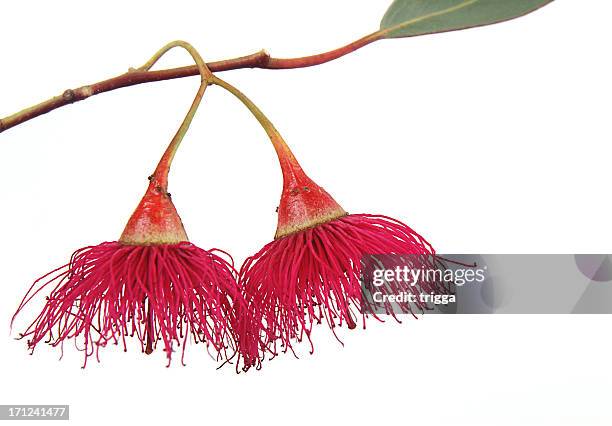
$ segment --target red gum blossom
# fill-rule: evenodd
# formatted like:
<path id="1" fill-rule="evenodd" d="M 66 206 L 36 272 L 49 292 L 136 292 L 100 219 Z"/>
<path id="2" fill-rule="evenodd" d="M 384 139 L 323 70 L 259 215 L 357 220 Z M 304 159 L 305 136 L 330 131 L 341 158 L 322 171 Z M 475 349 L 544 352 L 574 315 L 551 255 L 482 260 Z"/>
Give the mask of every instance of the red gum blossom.
<path id="1" fill-rule="evenodd" d="M 140 340 L 143 352 L 151 354 L 160 341 L 169 363 L 176 346 L 182 346 L 182 362 L 187 341 L 204 342 L 216 351 L 219 359 L 228 361 L 237 355 L 236 369 L 248 370 L 252 366 L 260 366 L 253 331 L 262 328 L 246 315 L 246 304 L 236 282 L 236 272 L 232 264 L 217 255 L 218 250 L 203 250 L 188 242 L 182 222 L 167 190 L 167 156 L 163 157 L 143 197 L 130 218 L 118 242 L 110 242 L 77 250 L 69 263 L 38 279 L 27 293 L 14 316 L 13 320 L 30 300 L 48 286 L 54 287 L 42 311 L 21 336 L 28 339 L 28 347 L 32 350 L 42 341 L 62 347 L 66 339 L 81 337 L 79 349 L 85 352 L 84 367 L 89 357 L 95 355 L 98 359 L 98 350 L 109 343 L 120 344 L 127 350 L 126 338 L 135 336 Z"/>
<path id="2" fill-rule="evenodd" d="M 14 315 L 13 320 L 30 300 L 48 286 L 54 286 L 41 313 L 20 337 L 28 339 L 28 346 L 32 351 L 42 341 L 62 347 L 66 339 L 81 337 L 79 348 L 85 352 L 84 367 L 89 357 L 95 355 L 98 359 L 98 350 L 109 343 L 120 344 L 127 350 L 126 338 L 135 336 L 140 340 L 143 352 L 151 354 L 159 342 L 162 343 L 169 365 L 175 347 L 182 346 L 182 362 L 187 341 L 204 342 L 216 351 L 219 359 L 229 360 L 237 356 L 236 368 L 246 371 L 252 366 L 259 367 L 260 361 L 252 334 L 261 327 L 246 315 L 246 304 L 236 281 L 236 272 L 233 265 L 218 255 L 227 253 L 214 249 L 206 251 L 189 243 L 180 218 L 166 190 L 167 180 L 156 172 L 150 179 L 149 187 L 127 224 L 119 241 L 106 243 L 77 250 L 69 263 L 38 279 L 31 287 Z"/>
<path id="3" fill-rule="evenodd" d="M 275 240 L 243 263 L 238 278 L 252 315 L 262 326 L 258 334 L 248 334 L 241 343 L 247 355 L 258 351 L 263 359 L 268 352 L 275 356 L 281 350 L 293 350 L 292 340 L 302 341 L 305 335 L 310 342 L 312 351 L 311 331 L 315 323 L 327 322 L 332 330 L 345 324 L 351 329 L 356 328 L 358 315 L 363 316 L 363 327 L 369 311 L 367 301 L 362 301 L 361 282 L 361 261 L 365 254 L 390 254 L 419 255 L 404 262 L 411 267 L 428 265 L 435 256 L 435 251 L 428 242 L 406 225 L 386 216 L 364 215 L 349 215 L 329 194 L 306 175 L 288 146 L 270 122 L 248 100 L 244 102 L 252 109 L 266 130 L 276 151 L 283 174 L 283 190 L 278 210 L 278 222 Z M 395 295 L 400 290 L 413 292 L 439 289 L 439 282 L 420 282 L 417 287 L 384 289 Z M 384 310 L 394 316 L 399 313 L 386 303 Z M 401 306 L 401 310 L 406 313 L 412 312 L 412 306 Z M 422 310 L 427 307 L 417 304 L 416 308 Z"/>

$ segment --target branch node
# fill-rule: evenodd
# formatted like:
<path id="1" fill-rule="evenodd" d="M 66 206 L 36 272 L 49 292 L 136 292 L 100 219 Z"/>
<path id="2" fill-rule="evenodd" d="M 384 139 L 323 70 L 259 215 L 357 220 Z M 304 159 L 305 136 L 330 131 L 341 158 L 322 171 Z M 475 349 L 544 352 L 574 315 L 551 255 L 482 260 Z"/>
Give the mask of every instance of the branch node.
<path id="1" fill-rule="evenodd" d="M 0 133 L 1 133 L 5 130 L 5 126 L 3 121 L 4 120 L 0 119 Z"/>
<path id="2" fill-rule="evenodd" d="M 74 91 L 75 90 L 69 89 L 62 94 L 62 97 L 65 102 L 72 103 L 75 101 L 76 95 Z"/>
<path id="3" fill-rule="evenodd" d="M 258 53 L 260 56 L 260 58 L 257 65 L 260 66 L 265 66 L 270 61 L 271 57 L 270 53 L 265 49 L 263 49 L 258 52 Z"/>

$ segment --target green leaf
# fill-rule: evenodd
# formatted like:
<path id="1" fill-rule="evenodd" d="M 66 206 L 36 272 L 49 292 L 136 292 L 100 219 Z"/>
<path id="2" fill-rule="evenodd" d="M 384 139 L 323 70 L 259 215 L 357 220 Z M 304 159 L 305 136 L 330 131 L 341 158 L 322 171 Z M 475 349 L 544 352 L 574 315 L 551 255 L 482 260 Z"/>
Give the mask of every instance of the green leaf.
<path id="1" fill-rule="evenodd" d="M 381 33 L 384 38 L 399 38 L 457 30 L 492 24 L 502 22 L 528 14 L 551 2 L 553 0 L 395 0 L 387 11 L 381 22 Z"/>

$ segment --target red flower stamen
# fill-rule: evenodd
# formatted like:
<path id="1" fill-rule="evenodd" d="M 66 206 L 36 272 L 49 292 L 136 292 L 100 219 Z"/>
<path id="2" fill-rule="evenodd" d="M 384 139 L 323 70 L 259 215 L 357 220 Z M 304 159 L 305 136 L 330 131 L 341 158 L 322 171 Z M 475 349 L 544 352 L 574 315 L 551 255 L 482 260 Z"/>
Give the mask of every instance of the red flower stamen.
<path id="1" fill-rule="evenodd" d="M 405 255 L 402 259 L 404 265 L 415 269 L 436 268 L 435 251 L 427 241 L 405 224 L 385 216 L 358 214 L 342 217 L 270 242 L 256 254 L 248 258 L 241 268 L 239 281 L 244 289 L 246 299 L 254 316 L 262 319 L 264 326 L 260 338 L 260 349 L 278 354 L 278 341 L 282 352 L 292 348 L 292 339 L 301 342 L 305 335 L 313 349 L 311 334 L 313 325 L 326 322 L 336 336 L 335 328 L 346 324 L 349 329 L 355 328 L 361 315 L 363 328 L 367 327 L 365 320 L 369 314 L 382 321 L 363 298 L 361 276 L 362 259 L 369 254 L 390 254 Z M 382 290 L 388 294 L 444 292 L 449 291 L 438 282 L 422 280 L 415 285 L 405 282 L 388 283 Z M 410 305 L 394 305 L 384 302 L 385 312 L 399 321 L 396 315 L 400 313 L 413 313 Z M 416 309 L 425 310 L 427 306 L 417 303 Z"/>
<path id="2" fill-rule="evenodd" d="M 153 245 L 128 245 L 118 242 L 108 242 L 77 250 L 69 263 L 36 281 L 25 296 L 17 311 L 16 316 L 32 298 L 49 286 L 54 285 L 42 311 L 21 336 L 28 339 L 28 345 L 32 352 L 39 343 L 45 340 L 53 346 L 63 347 L 65 340 L 73 338 L 85 354 L 83 368 L 92 354 L 99 360 L 99 349 L 110 343 L 122 346 L 127 351 L 126 337 L 136 337 L 140 342 L 142 351 L 149 354 L 161 343 L 169 364 L 176 347 L 182 347 L 181 361 L 183 365 L 186 344 L 189 337 L 195 343 L 204 343 L 220 354 L 220 358 L 231 359 L 237 349 L 237 338 L 234 329 L 238 323 L 233 304 L 244 303 L 236 284 L 233 265 L 217 254 L 218 250 L 205 251 L 188 242 Z"/>

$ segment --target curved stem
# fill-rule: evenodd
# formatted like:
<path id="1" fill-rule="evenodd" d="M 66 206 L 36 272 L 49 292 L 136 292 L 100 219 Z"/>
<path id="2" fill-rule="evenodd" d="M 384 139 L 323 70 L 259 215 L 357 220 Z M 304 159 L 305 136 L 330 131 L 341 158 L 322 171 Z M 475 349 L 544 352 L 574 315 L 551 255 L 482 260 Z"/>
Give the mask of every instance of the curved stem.
<path id="1" fill-rule="evenodd" d="M 180 144 L 188 130 L 202 99 L 208 85 L 212 83 L 213 76 L 199 54 L 194 47 L 183 41 L 176 41 L 168 44 L 158 51 L 151 59 L 138 69 L 146 73 L 162 56 L 175 47 L 180 47 L 186 50 L 192 57 L 196 63 L 201 77 L 201 83 L 189 110 L 172 140 L 166 149 L 153 173 L 149 178 L 150 181 L 146 192 L 130 218 L 119 239 L 120 243 L 129 245 L 174 244 L 188 240 L 184 227 L 167 191 L 168 187 L 168 175 L 172 161 Z M 150 302 L 146 315 L 147 326 L 146 335 L 147 342 L 145 352 L 150 353 L 155 345 L 154 340 L 155 330 L 150 326 L 151 316 L 151 307 Z"/>
<path id="2" fill-rule="evenodd" d="M 66 90 L 62 94 L 8 116 L 0 119 L 0 133 L 25 122 L 64 106 L 87 99 L 91 96 L 130 86 L 197 75 L 200 73 L 198 66 L 187 66 L 183 67 L 156 71 L 146 71 L 139 68 L 112 78 L 92 84 Z M 295 58 L 274 58 L 264 51 L 260 51 L 246 56 L 209 63 L 207 65 L 212 72 L 216 72 L 247 68 L 274 69 L 288 69 L 308 67 L 322 64 L 342 57 L 384 37 L 382 31 L 377 31 L 344 46 L 325 53 Z"/>
<path id="3" fill-rule="evenodd" d="M 346 215 L 346 211 L 322 188 L 318 185 L 305 173 L 290 149 L 276 128 L 257 106 L 245 95 L 236 88 L 218 77 L 214 76 L 213 83 L 222 87 L 240 100 L 253 114 L 267 133 L 276 151 L 280 165 L 283 179 L 283 187 L 279 204 L 277 209 L 278 215 L 278 222 L 275 239 L 284 237 Z"/>
<path id="4" fill-rule="evenodd" d="M 197 50 L 190 44 L 181 40 L 177 40 L 167 44 L 162 48 L 142 66 L 137 69 L 139 71 L 149 71 L 167 52 L 176 47 L 180 47 L 186 50 L 192 57 L 195 63 L 202 82 L 207 81 L 211 81 L 213 76 L 212 73 Z"/>
<path id="5" fill-rule="evenodd" d="M 154 64 L 170 50 L 177 47 L 185 49 L 192 57 L 196 63 L 201 79 L 201 84 L 189 110 L 177 132 L 168 146 L 157 166 L 152 176 L 156 179 L 157 183 L 164 192 L 167 190 L 169 170 L 173 159 L 180 144 L 186 134 L 198 108 L 208 85 L 212 83 L 214 77 L 210 70 L 196 49 L 188 43 L 180 40 L 169 43 L 161 49 L 146 63 L 137 70 L 147 72 Z"/>
<path id="6" fill-rule="evenodd" d="M 288 165 L 300 166 L 292 152 L 278 131 L 271 122 L 259 108 L 245 95 L 235 87 L 216 76 L 213 76 L 212 83 L 218 85 L 234 95 L 237 98 L 247 107 L 259 122 L 266 132 L 270 139 L 276 151 L 283 172 L 287 172 L 292 168 Z"/>

